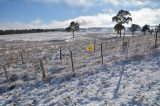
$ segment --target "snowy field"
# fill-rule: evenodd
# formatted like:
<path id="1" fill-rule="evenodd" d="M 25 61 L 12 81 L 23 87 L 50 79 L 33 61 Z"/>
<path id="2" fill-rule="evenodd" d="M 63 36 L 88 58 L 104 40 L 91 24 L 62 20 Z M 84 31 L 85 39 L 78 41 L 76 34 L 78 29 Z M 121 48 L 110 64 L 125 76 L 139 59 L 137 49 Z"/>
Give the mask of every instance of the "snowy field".
<path id="1" fill-rule="evenodd" d="M 62 41 L 64 40 L 68 40 L 72 38 L 72 33 L 70 32 L 71 33 L 65 32 L 45 32 L 43 33 L 37 33 L 21 34 L 5 35 L 0 35 L 0 40 L 4 40 L 8 41 L 17 40 L 32 41 L 40 41 L 44 40 L 42 41 L 46 40 L 44 41 L 51 40 L 58 40 Z M 79 32 L 77 33 L 76 31 L 75 36 L 79 38 L 80 37 L 87 37 L 89 36 L 90 38 L 97 37 L 97 38 L 100 37 L 109 37 L 113 36 L 117 36 L 117 34 L 115 33 L 107 33 L 107 36 L 106 36 L 106 32 L 97 32 L 99 31 L 95 32 L 95 31 L 93 32 L 90 31 L 86 32 Z"/>
<path id="2" fill-rule="evenodd" d="M 0 106 L 14 106 L 12 105 L 21 106 L 159 106 L 160 104 L 160 37 L 158 37 L 158 46 L 156 50 L 154 47 L 155 43 L 155 39 L 154 35 L 150 35 L 142 36 L 142 33 L 132 38 L 128 33 L 124 39 L 117 37 L 117 35 L 113 33 L 92 32 L 84 33 L 86 32 L 75 33 L 75 38 L 73 38 L 71 33 L 62 32 L 50 33 L 23 34 L 7 35 L 0 36 Z M 95 44 L 95 52 L 86 52 L 86 46 L 86 45 L 90 44 Z M 46 80 L 42 80 L 42 71 L 40 66 L 39 59 L 42 60 L 46 76 Z M 70 50 L 73 54 L 74 72 L 73 72 L 71 63 Z M 4 65 L 11 83 L 7 81 L 4 70 Z M 102 60 L 101 55 L 101 42 L 102 44 L 103 58 L 104 64 L 101 63 Z M 60 47 L 61 49 L 62 59 L 60 59 Z M 126 46 L 121 42 L 126 42 Z"/>

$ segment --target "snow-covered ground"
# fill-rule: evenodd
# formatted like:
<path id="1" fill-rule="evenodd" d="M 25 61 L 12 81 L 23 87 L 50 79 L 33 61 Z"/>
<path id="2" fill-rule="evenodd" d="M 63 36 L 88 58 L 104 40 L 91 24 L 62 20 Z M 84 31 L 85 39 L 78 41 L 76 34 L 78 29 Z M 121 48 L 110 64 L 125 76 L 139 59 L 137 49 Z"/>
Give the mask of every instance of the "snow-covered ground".
<path id="1" fill-rule="evenodd" d="M 95 69 L 94 69 L 92 73 L 86 73 L 86 74 L 73 77 L 69 77 L 59 82 L 60 79 L 47 81 L 40 81 L 33 83 L 28 83 L 22 84 L 18 86 L 14 89 L 1 94 L 0 99 L 1 106 L 9 106 L 14 103 L 20 106 L 25 106 L 30 104 L 40 106 L 76 106 L 74 105 L 81 106 L 106 106 L 107 104 L 110 106 L 136 106 L 134 105 L 141 106 L 160 106 L 160 56 L 158 53 L 153 56 L 145 58 L 142 57 L 138 59 L 129 59 L 124 61 L 116 62 L 112 64 L 108 65 L 104 65 Z"/>
<path id="2" fill-rule="evenodd" d="M 69 40 L 71 37 L 72 39 L 72 32 L 45 32 L 43 33 L 32 33 L 20 34 L 4 35 L 0 35 L 0 40 L 4 40 L 8 41 L 17 40 L 32 41 L 53 40 L 60 40 L 58 41 Z M 99 32 L 75 32 L 75 36 L 79 38 L 80 37 L 97 37 L 97 39 L 99 34 L 100 36 L 101 37 L 108 37 L 117 36 L 117 34 L 115 33 Z M 129 36 L 131 35 L 127 35 L 125 36 Z"/>
<path id="3" fill-rule="evenodd" d="M 160 106 L 160 48 L 159 45 L 156 51 L 154 48 L 154 37 L 153 35 L 122 38 L 115 38 L 109 39 L 108 37 L 116 36 L 115 34 L 103 33 L 76 33 L 76 38 L 70 38 L 72 37 L 71 33 L 50 33 L 31 34 L 9 35 L 0 36 L 0 65 L 5 65 L 11 81 L 11 85 L 8 84 L 3 67 L 0 67 L 0 106 L 10 106 L 14 105 L 21 106 L 94 106 Z M 95 52 L 90 53 L 86 51 L 86 45 L 93 42 L 96 38 L 96 47 Z M 42 73 L 40 69 L 38 59 L 41 59 L 43 62 L 47 78 L 46 80 L 42 81 Z M 75 73 L 72 72 L 70 57 L 70 49 L 73 53 Z M 100 43 L 103 43 L 104 64 L 101 66 Z M 59 59 L 59 49 L 60 45 L 62 49 L 62 60 Z M 123 47 L 122 41 L 129 43 L 129 47 Z M 24 63 L 22 64 L 20 53 L 23 55 Z M 160 43 L 158 37 L 158 46 Z"/>
<path id="4" fill-rule="evenodd" d="M 52 32 L 49 32 L 45 33 L 34 33 L 24 34 L 20 34 L 6 35 L 2 35 L 0 36 L 0 40 L 7 40 L 8 41 L 17 40 L 32 41 L 36 41 L 49 40 L 53 40 L 51 39 L 57 40 L 55 39 L 60 40 L 64 40 L 68 38 L 69 38 L 73 37 L 71 35 L 73 34 L 69 33 L 63 32 L 58 32 L 54 33 Z"/>

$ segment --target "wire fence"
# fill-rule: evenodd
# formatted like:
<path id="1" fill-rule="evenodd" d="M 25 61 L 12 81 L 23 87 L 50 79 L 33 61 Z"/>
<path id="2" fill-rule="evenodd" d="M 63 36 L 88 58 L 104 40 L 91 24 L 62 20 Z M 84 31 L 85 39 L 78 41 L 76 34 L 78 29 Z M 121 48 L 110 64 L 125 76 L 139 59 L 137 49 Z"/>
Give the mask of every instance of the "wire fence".
<path id="1" fill-rule="evenodd" d="M 27 41 L 0 41 L 0 63 L 1 67 L 0 75 L 1 79 L 0 84 L 9 83 L 17 81 L 22 81 L 22 83 L 28 81 L 35 81 L 43 79 L 50 79 L 67 75 L 73 74 L 78 74 L 93 70 L 98 67 L 102 65 L 107 65 L 111 64 L 116 61 L 118 61 L 129 58 L 140 56 L 150 55 L 155 52 L 160 50 L 160 37 L 158 36 L 156 45 L 158 46 L 155 48 L 155 35 L 145 35 L 147 36 L 126 37 L 118 38 L 120 37 L 115 37 L 104 39 L 77 39 L 70 42 L 63 42 L 41 41 L 33 41 L 35 42 Z M 94 45 L 94 51 L 87 51 L 86 48 L 88 44 Z"/>

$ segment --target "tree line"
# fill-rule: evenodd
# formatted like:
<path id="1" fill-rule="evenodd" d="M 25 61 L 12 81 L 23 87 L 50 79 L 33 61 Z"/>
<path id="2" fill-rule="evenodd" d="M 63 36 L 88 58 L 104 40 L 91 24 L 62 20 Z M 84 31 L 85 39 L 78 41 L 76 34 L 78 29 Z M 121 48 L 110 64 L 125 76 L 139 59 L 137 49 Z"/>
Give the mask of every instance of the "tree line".
<path id="1" fill-rule="evenodd" d="M 131 20 L 132 21 L 131 15 L 129 11 L 121 10 L 115 15 L 117 16 L 113 16 L 112 21 L 117 23 L 116 24 L 114 27 L 114 29 L 120 36 L 121 38 L 122 32 L 123 30 L 125 33 L 125 29 L 126 31 L 124 24 L 128 24 Z M 160 24 L 156 26 L 152 26 L 145 24 L 147 25 L 144 25 L 141 29 L 140 25 L 136 24 L 131 24 L 131 27 L 130 25 L 129 29 L 132 33 L 132 37 L 136 31 L 142 31 L 144 34 L 145 36 L 146 32 L 149 32 L 151 34 L 154 32 L 160 32 Z M 73 39 L 74 37 L 74 32 L 79 30 L 80 24 L 77 22 L 72 21 L 69 26 L 70 27 L 68 27 L 64 30 L 68 32 L 73 32 Z M 149 27 L 153 27 L 155 28 L 154 30 Z"/>
<path id="2" fill-rule="evenodd" d="M 16 30 L 0 30 L 0 35 L 14 34 L 18 34 L 29 33 L 34 33 L 45 32 L 49 32 L 60 31 L 64 31 L 64 29 L 60 28 L 58 29 L 30 29 Z"/>
<path id="3" fill-rule="evenodd" d="M 32 29 L 16 30 L 0 30 L 0 35 L 13 34 L 31 33 L 47 32 L 62 31 L 72 32 L 73 36 L 74 39 L 74 33 L 75 31 L 79 31 L 80 27 L 80 24 L 78 22 L 72 21 L 71 23 L 70 21 L 69 27 L 65 28 L 66 29 L 61 28 L 57 29 Z M 120 36 L 121 38 L 122 32 L 123 30 L 125 34 L 125 28 L 124 24 L 127 24 L 132 21 L 131 15 L 129 11 L 121 10 L 115 15 L 117 16 L 113 16 L 112 21 L 117 23 L 116 24 L 114 27 L 114 29 Z M 145 36 L 146 32 L 149 32 L 151 35 L 153 32 L 157 33 L 155 32 L 160 32 L 160 24 L 156 26 L 144 25 L 141 29 L 140 25 L 136 24 L 132 24 L 130 28 L 129 26 L 129 29 L 132 33 L 133 36 L 136 31 L 142 31 L 144 34 Z M 153 27 L 155 28 L 154 30 L 149 27 Z"/>
<path id="4" fill-rule="evenodd" d="M 121 10 L 117 13 L 117 15 L 112 18 L 112 21 L 117 23 L 114 27 L 115 31 L 120 35 L 121 38 L 121 33 L 123 29 L 125 33 L 125 26 L 122 24 L 128 24 L 131 20 L 132 22 L 132 18 L 130 17 L 131 15 L 129 11 Z M 135 32 L 139 30 L 140 31 L 141 30 L 144 34 L 145 35 L 147 31 L 151 34 L 154 32 L 160 32 L 160 24 L 156 26 L 152 26 L 145 24 L 147 25 L 144 25 L 141 29 L 140 25 L 136 24 L 132 24 L 130 28 L 129 29 L 132 33 L 133 36 Z M 156 29 L 154 30 L 149 27 L 153 27 Z"/>

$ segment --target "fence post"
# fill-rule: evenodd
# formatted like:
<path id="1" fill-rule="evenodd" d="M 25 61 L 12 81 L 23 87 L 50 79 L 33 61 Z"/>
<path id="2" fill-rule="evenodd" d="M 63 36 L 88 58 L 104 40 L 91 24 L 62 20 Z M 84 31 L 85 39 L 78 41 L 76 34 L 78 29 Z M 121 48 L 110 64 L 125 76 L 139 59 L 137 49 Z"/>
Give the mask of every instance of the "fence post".
<path id="1" fill-rule="evenodd" d="M 5 65 L 3 65 L 3 70 L 4 70 L 7 81 L 10 83 L 10 79 L 7 73 L 7 71 Z"/>
<path id="2" fill-rule="evenodd" d="M 72 70 L 74 73 L 74 67 L 73 60 L 72 51 L 70 51 L 71 60 Z"/>
<path id="3" fill-rule="evenodd" d="M 41 59 L 39 59 L 39 64 L 42 72 L 42 76 L 43 80 L 46 79 L 46 75 L 44 69 L 43 63 Z"/>
<path id="4" fill-rule="evenodd" d="M 129 47 L 130 43 L 130 39 L 129 37 L 128 42 L 127 51 L 126 58 L 128 58 Z"/>
<path id="5" fill-rule="evenodd" d="M 96 45 L 96 40 L 95 38 L 94 45 L 94 51 L 95 53 Z"/>
<path id="6" fill-rule="evenodd" d="M 24 64 L 23 55 L 22 51 L 21 53 L 20 51 L 21 63 Z"/>
<path id="7" fill-rule="evenodd" d="M 154 33 L 156 33 L 155 40 L 155 50 L 157 47 L 157 31 Z"/>
<path id="8" fill-rule="evenodd" d="M 102 66 L 103 64 L 103 44 L 101 42 L 101 54 Z"/>
<path id="9" fill-rule="evenodd" d="M 123 45 L 124 43 L 125 35 L 124 37 L 123 35 Z"/>
<path id="10" fill-rule="evenodd" d="M 60 60 L 62 60 L 62 50 L 60 45 Z"/>

